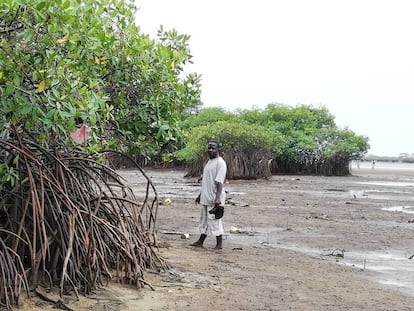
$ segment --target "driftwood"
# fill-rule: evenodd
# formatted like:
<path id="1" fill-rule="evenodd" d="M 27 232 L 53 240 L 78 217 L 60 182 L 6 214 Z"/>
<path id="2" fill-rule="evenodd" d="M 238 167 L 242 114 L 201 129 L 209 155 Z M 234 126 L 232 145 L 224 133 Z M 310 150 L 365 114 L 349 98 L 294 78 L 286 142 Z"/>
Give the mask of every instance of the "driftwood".
<path id="1" fill-rule="evenodd" d="M 145 199 L 140 203 L 125 180 L 105 164 L 103 155 L 107 155 L 111 151 L 106 151 L 100 154 L 87 155 L 80 152 L 72 153 L 59 149 L 45 149 L 32 141 L 21 139 L 15 132 L 10 139 L 0 139 L 0 162 L 5 170 L 16 177 L 0 184 L 0 308 L 10 309 L 18 303 L 21 290 L 25 290 L 27 295 L 39 286 L 59 288 L 61 298 L 65 293 L 88 294 L 93 289 L 103 285 L 104 280 L 111 279 L 138 287 L 151 286 L 144 280 L 143 271 L 148 267 L 163 269 L 167 267 L 164 261 L 159 255 L 156 246 L 155 224 L 158 205 L 158 198 L 153 184 L 141 169 L 142 174 L 147 178 L 147 187 L 143 190 Z"/>

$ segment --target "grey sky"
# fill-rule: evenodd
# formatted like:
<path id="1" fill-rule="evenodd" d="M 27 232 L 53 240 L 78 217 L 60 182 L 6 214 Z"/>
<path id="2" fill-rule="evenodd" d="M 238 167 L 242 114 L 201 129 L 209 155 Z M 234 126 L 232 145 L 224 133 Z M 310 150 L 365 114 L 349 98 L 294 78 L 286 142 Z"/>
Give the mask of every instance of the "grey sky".
<path id="1" fill-rule="evenodd" d="M 154 36 L 160 25 L 167 29 L 175 28 L 178 32 L 191 35 L 190 45 L 194 63 L 188 70 L 202 74 L 202 99 L 205 106 L 219 106 L 232 110 L 236 108 L 250 109 L 254 106 L 262 108 L 269 103 L 279 103 L 293 106 L 300 104 L 317 106 L 324 105 L 333 114 L 338 125 L 342 127 L 347 126 L 356 133 L 370 137 L 370 154 L 395 156 L 403 152 L 414 153 L 414 144 L 410 136 L 414 133 L 414 42 L 412 35 L 414 28 L 414 0 L 350 0 L 346 1 L 326 0 L 213 0 L 207 1 L 185 0 L 136 0 L 136 5 L 140 8 L 137 15 L 137 23 L 143 32 Z"/>

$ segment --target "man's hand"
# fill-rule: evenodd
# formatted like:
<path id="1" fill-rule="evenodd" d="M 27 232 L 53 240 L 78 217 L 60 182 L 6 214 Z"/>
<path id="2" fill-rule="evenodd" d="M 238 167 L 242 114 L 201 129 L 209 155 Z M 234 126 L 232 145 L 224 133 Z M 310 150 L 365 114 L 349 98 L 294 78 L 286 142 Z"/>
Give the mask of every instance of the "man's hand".
<path id="1" fill-rule="evenodd" d="M 219 219 L 223 217 L 224 211 L 224 207 L 220 205 L 215 205 L 212 209 L 208 211 L 210 214 L 214 214 L 215 215 L 215 219 Z"/>
<path id="2" fill-rule="evenodd" d="M 200 203 L 200 196 L 199 194 L 195 200 L 195 203 L 198 204 Z"/>

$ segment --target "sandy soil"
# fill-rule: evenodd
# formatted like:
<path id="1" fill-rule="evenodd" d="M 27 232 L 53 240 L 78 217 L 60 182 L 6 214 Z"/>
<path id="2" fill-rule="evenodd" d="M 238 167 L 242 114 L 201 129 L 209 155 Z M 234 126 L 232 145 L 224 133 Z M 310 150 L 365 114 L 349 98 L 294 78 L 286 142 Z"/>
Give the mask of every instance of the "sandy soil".
<path id="1" fill-rule="evenodd" d="M 184 171 L 164 170 L 148 170 L 147 174 L 152 177 L 161 199 L 170 198 L 173 204 L 169 206 L 161 205 L 158 214 L 158 230 L 162 256 L 171 264 L 171 269 L 160 274 L 148 271 L 145 278 L 154 286 L 155 291 L 146 288 L 139 291 L 114 284 L 97 291 L 93 297 L 69 304 L 75 310 L 239 310 L 414 310 L 414 260 L 408 258 L 414 254 L 413 232 L 414 204 L 414 170 L 381 169 L 378 164 L 374 170 L 368 166 L 353 170 L 353 176 L 346 177 L 292 176 L 274 176 L 268 180 L 244 181 L 231 181 L 226 184 L 228 200 L 224 218 L 226 233 L 224 240 L 224 250 L 220 253 L 192 248 L 189 244 L 198 238 L 199 207 L 193 202 L 200 188 L 195 179 L 184 179 Z M 128 170 L 120 172 L 135 187 L 137 192 L 142 191 L 138 172 Z M 208 237 L 206 247 L 215 246 L 214 237 Z M 50 308 L 45 303 L 32 307 L 32 310 Z M 190 239 L 181 239 L 181 233 L 189 233 Z"/>

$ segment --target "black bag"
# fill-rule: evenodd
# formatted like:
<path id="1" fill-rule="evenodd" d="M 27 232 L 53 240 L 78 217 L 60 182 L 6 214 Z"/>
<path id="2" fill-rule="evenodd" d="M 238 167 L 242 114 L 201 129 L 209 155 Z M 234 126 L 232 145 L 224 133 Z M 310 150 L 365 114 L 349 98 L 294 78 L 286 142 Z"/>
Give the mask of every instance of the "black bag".
<path id="1" fill-rule="evenodd" d="M 213 207 L 209 212 L 210 214 L 214 214 L 215 215 L 215 219 L 219 219 L 223 217 L 224 211 L 224 206 L 221 206 L 220 205 Z"/>

